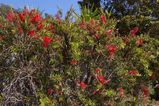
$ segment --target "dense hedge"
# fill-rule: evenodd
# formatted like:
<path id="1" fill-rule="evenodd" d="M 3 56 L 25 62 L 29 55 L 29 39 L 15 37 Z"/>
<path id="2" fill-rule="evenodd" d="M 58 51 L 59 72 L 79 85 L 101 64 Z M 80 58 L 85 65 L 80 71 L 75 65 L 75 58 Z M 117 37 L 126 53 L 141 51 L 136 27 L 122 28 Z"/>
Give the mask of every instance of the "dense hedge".
<path id="1" fill-rule="evenodd" d="M 16 13 L 9 11 L 6 15 L 6 17 L 0 17 L 0 71 L 1 71 L 0 75 L 1 83 L 0 87 L 1 95 L 1 105 L 20 105 L 25 104 L 29 106 L 33 105 L 48 106 L 60 105 L 65 106 L 69 105 L 74 106 L 82 105 L 91 106 L 100 105 L 98 106 L 111 105 L 132 105 L 143 104 L 141 105 L 153 104 L 150 96 L 155 94 L 154 90 L 158 87 L 156 83 L 159 77 L 158 73 L 159 59 L 159 41 L 145 34 L 136 35 L 140 28 L 136 27 L 133 27 L 127 36 L 119 36 L 115 29 L 116 24 L 116 20 L 112 19 L 106 19 L 105 15 L 102 14 L 94 19 L 88 16 L 80 18 L 70 10 L 65 19 L 61 19 L 58 15 L 55 17 L 44 17 L 36 10 L 32 10 L 24 9 L 24 10 Z"/>

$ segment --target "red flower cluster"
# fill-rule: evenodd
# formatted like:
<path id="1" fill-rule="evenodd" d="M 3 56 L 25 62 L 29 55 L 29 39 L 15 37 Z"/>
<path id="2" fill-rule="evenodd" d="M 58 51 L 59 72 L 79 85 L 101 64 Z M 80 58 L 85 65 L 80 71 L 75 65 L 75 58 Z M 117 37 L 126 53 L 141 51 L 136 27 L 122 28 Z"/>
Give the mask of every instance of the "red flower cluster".
<path id="1" fill-rule="evenodd" d="M 100 19 L 103 25 L 106 25 L 106 20 L 104 15 L 102 15 L 101 14 Z"/>
<path id="2" fill-rule="evenodd" d="M 100 82 L 100 83 L 104 85 L 105 84 L 107 84 L 112 80 L 108 79 L 110 80 L 106 80 L 104 76 L 100 75 L 98 75 L 97 78 Z"/>
<path id="3" fill-rule="evenodd" d="M 107 48 L 109 53 L 112 54 L 114 54 L 116 52 L 117 48 L 115 45 L 107 45 L 106 48 Z"/>
<path id="4" fill-rule="evenodd" d="M 148 87 L 144 86 L 140 88 L 142 89 L 141 90 L 143 93 L 144 97 L 147 97 L 149 95 L 149 91 Z"/>
<path id="5" fill-rule="evenodd" d="M 135 76 L 139 73 L 138 72 L 137 70 L 130 70 L 129 73 L 129 75 L 134 76 Z"/>
<path id="6" fill-rule="evenodd" d="M 47 91 L 48 94 L 51 95 L 55 92 L 54 91 L 53 89 L 49 88 Z"/>
<path id="7" fill-rule="evenodd" d="M 144 42 L 143 39 L 139 39 L 136 41 L 136 45 L 139 46 L 143 45 Z"/>
<path id="8" fill-rule="evenodd" d="M 136 34 L 139 30 L 139 28 L 138 27 L 134 27 L 130 32 L 131 35 L 133 36 L 137 35 Z"/>
<path id="9" fill-rule="evenodd" d="M 85 90 L 87 86 L 84 82 L 80 82 L 79 85 L 83 90 Z"/>
<path id="10" fill-rule="evenodd" d="M 37 26 L 37 30 L 41 30 L 43 28 L 43 24 L 41 23 L 40 22 Z"/>
<path id="11" fill-rule="evenodd" d="M 23 34 L 23 30 L 20 26 L 18 29 L 20 35 Z"/>
<path id="12" fill-rule="evenodd" d="M 27 15 L 23 12 L 21 13 L 18 14 L 18 15 L 21 21 L 24 22 L 25 20 L 25 16 Z"/>
<path id="13" fill-rule="evenodd" d="M 108 35 L 112 35 L 113 31 L 112 29 L 109 29 L 107 32 Z"/>
<path id="14" fill-rule="evenodd" d="M 30 30 L 28 33 L 29 36 L 32 37 L 35 35 L 35 30 Z"/>
<path id="15" fill-rule="evenodd" d="M 96 74 L 98 74 L 102 71 L 101 70 L 100 68 L 96 68 L 95 70 Z"/>
<path id="16" fill-rule="evenodd" d="M 98 90 L 94 90 L 93 93 L 94 95 L 98 93 L 98 94 L 101 93 L 100 89 L 96 89 Z"/>
<path id="17" fill-rule="evenodd" d="M 25 9 L 25 10 L 19 13 L 18 15 L 20 20 L 23 22 L 25 21 L 25 18 L 29 16 L 29 21 L 33 23 L 33 24 L 36 23 L 40 22 L 42 19 L 39 13 L 40 12 L 38 12 L 34 9 L 30 11 L 27 9 Z"/>
<path id="18" fill-rule="evenodd" d="M 116 45 L 106 45 L 106 47 L 109 53 L 109 58 L 110 60 L 113 59 L 114 55 L 117 50 L 117 49 Z"/>
<path id="19" fill-rule="evenodd" d="M 118 88 L 117 91 L 119 91 L 119 95 L 120 97 L 124 97 L 124 89 L 122 88 Z"/>
<path id="20" fill-rule="evenodd" d="M 11 11 L 7 13 L 6 18 L 8 20 L 11 22 L 13 22 L 14 18 L 15 18 L 15 14 Z"/>
<path id="21" fill-rule="evenodd" d="M 70 62 L 71 65 L 77 65 L 77 60 L 76 59 L 72 59 Z"/>
<path id="22" fill-rule="evenodd" d="M 90 25 L 93 26 L 97 25 L 96 24 L 94 19 L 91 19 L 90 21 Z"/>
<path id="23" fill-rule="evenodd" d="M 32 17 L 31 20 L 32 23 L 36 23 L 41 21 L 41 17 L 39 13 L 36 13 L 35 16 Z"/>
<path id="24" fill-rule="evenodd" d="M 53 39 L 47 36 L 44 36 L 42 37 L 43 41 L 43 45 L 42 43 L 43 47 L 48 47 L 49 43 L 50 44 L 52 40 Z"/>
<path id="25" fill-rule="evenodd" d="M 36 28 L 33 28 L 27 31 L 27 34 L 29 37 L 37 39 L 38 37 L 37 33 L 36 32 L 36 31 L 40 31 L 44 26 L 43 25 L 43 21 L 44 21 L 41 16 L 39 12 L 38 11 L 34 9 L 30 11 L 26 8 L 24 10 L 18 13 L 13 13 L 12 11 L 8 12 L 7 16 L 6 17 L 7 20 L 12 22 L 12 20 L 13 22 L 16 17 L 17 19 L 15 21 L 17 25 L 17 30 L 21 36 L 23 33 L 23 28 L 24 28 L 22 24 L 23 23 L 27 21 L 29 21 L 27 25 L 28 25 L 28 28 L 31 28 L 33 24 Z M 52 38 L 47 36 L 43 36 L 42 39 L 43 43 L 42 41 L 42 46 L 45 47 L 46 47 L 52 42 Z M 51 32 L 54 28 L 53 29 L 53 24 L 50 24 L 49 28 L 50 28 L 49 30 L 47 29 L 49 32 L 51 28 Z"/>
<path id="26" fill-rule="evenodd" d="M 97 77 L 98 81 L 99 80 L 101 84 L 105 84 L 106 82 L 105 78 L 103 77 L 105 76 L 99 75 Z"/>
<path id="27" fill-rule="evenodd" d="M 85 19 L 83 19 L 79 26 L 81 27 L 79 28 L 86 29 L 86 23 Z"/>
<path id="28" fill-rule="evenodd" d="M 99 40 L 100 36 L 99 34 L 95 34 L 96 41 L 97 40 Z"/>
<path id="29" fill-rule="evenodd" d="M 103 75 L 99 75 L 99 74 L 101 71 L 101 69 L 100 68 L 96 68 L 95 71 L 97 75 L 96 77 L 98 81 L 99 80 L 100 83 L 104 85 L 105 84 L 106 84 L 110 82 L 110 80 L 106 80 L 104 76 Z"/>

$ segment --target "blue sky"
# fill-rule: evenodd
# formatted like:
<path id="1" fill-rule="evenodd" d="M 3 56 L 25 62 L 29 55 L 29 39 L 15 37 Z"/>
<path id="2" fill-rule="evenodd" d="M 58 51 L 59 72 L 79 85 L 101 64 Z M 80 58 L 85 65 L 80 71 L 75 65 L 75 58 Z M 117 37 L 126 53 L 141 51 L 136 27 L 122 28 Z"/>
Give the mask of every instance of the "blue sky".
<path id="1" fill-rule="evenodd" d="M 55 15 L 57 13 L 58 7 L 63 10 L 63 14 L 64 14 L 69 10 L 71 6 L 75 9 L 76 12 L 80 13 L 79 5 L 76 3 L 79 1 L 83 1 L 81 0 L 0 0 L 0 3 L 6 4 L 11 6 L 17 9 L 19 8 L 23 8 L 24 6 L 28 6 L 30 8 L 37 8 L 44 12 L 44 13 L 48 13 L 52 15 Z"/>

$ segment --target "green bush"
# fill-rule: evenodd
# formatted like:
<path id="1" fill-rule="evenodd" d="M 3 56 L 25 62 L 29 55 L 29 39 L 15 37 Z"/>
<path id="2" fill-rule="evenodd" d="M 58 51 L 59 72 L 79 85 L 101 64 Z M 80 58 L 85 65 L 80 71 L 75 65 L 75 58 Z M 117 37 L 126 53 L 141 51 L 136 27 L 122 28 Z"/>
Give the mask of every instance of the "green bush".
<path id="1" fill-rule="evenodd" d="M 116 20 L 110 19 L 106 19 L 104 15 L 102 14 L 95 19 L 91 17 L 83 17 L 81 18 L 76 15 L 70 9 L 65 19 L 60 19 L 60 16 L 52 17 L 42 17 L 40 13 L 36 10 L 29 10 L 25 9 L 17 13 L 10 11 L 6 14 L 6 17 L 0 17 L 0 22 L 4 24 L 0 27 L 0 66 L 1 72 L 0 77 L 2 83 L 0 87 L 2 105 L 23 105 L 21 104 L 32 105 L 49 106 L 60 105 L 64 106 L 71 105 L 83 105 L 87 106 L 106 105 L 135 105 L 140 104 L 144 105 L 151 104 L 150 97 L 149 95 L 153 94 L 154 86 L 151 84 L 157 79 L 151 78 L 153 74 L 156 70 L 150 65 L 153 63 L 158 65 L 159 45 L 159 41 L 146 35 L 136 36 L 137 31 L 133 29 L 129 35 L 125 37 L 120 36 L 114 31 L 116 24 Z"/>
<path id="2" fill-rule="evenodd" d="M 159 22 L 158 21 L 154 21 L 154 23 L 153 21 L 149 30 L 149 35 L 155 38 L 159 39 Z"/>

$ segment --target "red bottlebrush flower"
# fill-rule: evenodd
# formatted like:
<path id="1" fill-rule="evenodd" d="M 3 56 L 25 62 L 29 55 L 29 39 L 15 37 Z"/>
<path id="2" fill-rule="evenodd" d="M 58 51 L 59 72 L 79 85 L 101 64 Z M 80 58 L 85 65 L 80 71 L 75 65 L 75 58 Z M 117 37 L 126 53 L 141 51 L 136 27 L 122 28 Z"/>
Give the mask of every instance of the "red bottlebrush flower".
<path id="1" fill-rule="evenodd" d="M 53 89 L 49 88 L 47 91 L 48 94 L 51 95 L 55 92 L 54 91 Z"/>
<path id="2" fill-rule="evenodd" d="M 99 34 L 95 34 L 95 37 L 98 41 L 100 39 L 100 35 Z"/>
<path id="3" fill-rule="evenodd" d="M 139 73 L 138 72 L 137 70 L 130 70 L 129 73 L 129 75 L 134 76 L 135 76 Z"/>
<path id="4" fill-rule="evenodd" d="M 114 54 L 116 52 L 117 48 L 115 45 L 107 45 L 106 48 L 107 48 L 109 53 L 112 54 Z"/>
<path id="5" fill-rule="evenodd" d="M 94 95 L 98 93 L 100 93 L 100 89 L 96 89 L 98 90 L 94 90 L 93 93 Z"/>
<path id="6" fill-rule="evenodd" d="M 96 68 L 95 73 L 96 71 L 96 75 L 97 74 L 101 72 L 101 69 L 100 68 Z"/>
<path id="7" fill-rule="evenodd" d="M 30 30 L 28 33 L 29 36 L 32 37 L 35 35 L 35 30 Z"/>
<path id="8" fill-rule="evenodd" d="M 112 35 L 113 31 L 112 29 L 109 29 L 107 32 L 108 35 Z"/>
<path id="9" fill-rule="evenodd" d="M 100 25 L 97 25 L 95 28 L 96 31 L 100 31 Z"/>
<path id="10" fill-rule="evenodd" d="M 18 29 L 18 30 L 20 34 L 23 34 L 23 30 L 20 26 Z"/>
<path id="11" fill-rule="evenodd" d="M 42 37 L 43 41 L 43 47 L 48 47 L 49 43 L 50 44 L 52 40 L 53 39 L 47 36 L 44 36 Z"/>
<path id="12" fill-rule="evenodd" d="M 84 18 L 80 24 L 79 23 L 80 28 L 85 29 L 86 27 L 86 22 Z"/>
<path id="13" fill-rule="evenodd" d="M 8 13 L 6 17 L 8 21 L 9 19 L 10 22 L 14 22 L 13 21 L 15 17 L 15 14 L 11 11 L 9 12 Z"/>
<path id="14" fill-rule="evenodd" d="M 42 23 L 41 23 L 37 25 L 37 30 L 41 30 L 43 27 Z"/>
<path id="15" fill-rule="evenodd" d="M 117 88 L 117 91 L 124 92 L 124 89 L 122 88 Z"/>
<path id="16" fill-rule="evenodd" d="M 115 51 L 116 53 L 117 47 L 114 45 L 106 45 L 107 50 L 108 49 L 109 54 L 109 58 L 111 61 L 114 57 Z"/>
<path id="17" fill-rule="evenodd" d="M 143 45 L 144 42 L 143 39 L 139 39 L 136 41 L 136 45 L 139 46 Z"/>
<path id="18" fill-rule="evenodd" d="M 91 19 L 90 21 L 90 25 L 92 26 L 96 26 L 94 25 L 96 24 L 94 19 Z"/>
<path id="19" fill-rule="evenodd" d="M 80 82 L 79 85 L 83 90 L 85 90 L 87 86 L 84 82 Z"/>
<path id="20" fill-rule="evenodd" d="M 105 78 L 103 77 L 105 76 L 99 75 L 97 77 L 98 81 L 99 80 L 101 84 L 105 84 L 106 82 Z"/>
<path id="21" fill-rule="evenodd" d="M 106 25 L 106 20 L 104 15 L 102 15 L 101 14 L 100 19 L 103 25 Z"/>
<path id="22" fill-rule="evenodd" d="M 20 20 L 24 22 L 25 18 L 25 14 L 24 13 L 20 13 L 18 14 L 20 19 Z"/>
<path id="23" fill-rule="evenodd" d="M 148 87 L 145 86 L 141 88 L 141 90 L 143 93 L 144 97 L 147 97 L 149 95 L 149 91 Z"/>
<path id="24" fill-rule="evenodd" d="M 40 21 L 41 21 L 41 17 L 39 13 L 37 13 L 31 20 L 32 23 L 36 23 Z"/>
<path id="25" fill-rule="evenodd" d="M 76 59 L 72 59 L 70 62 L 71 65 L 77 65 L 77 60 Z"/>
<path id="26" fill-rule="evenodd" d="M 131 35 L 133 36 L 137 35 L 136 34 L 139 30 L 139 28 L 138 27 L 134 27 L 130 32 Z"/>
<path id="27" fill-rule="evenodd" d="M 120 93 L 119 95 L 120 97 L 124 97 L 124 93 Z"/>
<path id="28" fill-rule="evenodd" d="M 124 97 L 124 89 L 122 88 L 118 88 L 117 91 L 119 91 L 119 95 L 120 97 Z"/>

